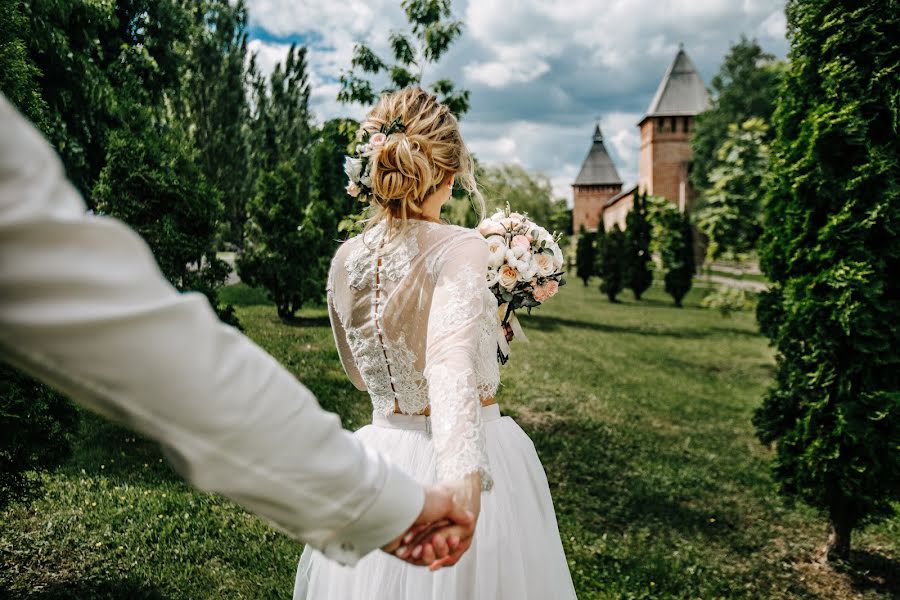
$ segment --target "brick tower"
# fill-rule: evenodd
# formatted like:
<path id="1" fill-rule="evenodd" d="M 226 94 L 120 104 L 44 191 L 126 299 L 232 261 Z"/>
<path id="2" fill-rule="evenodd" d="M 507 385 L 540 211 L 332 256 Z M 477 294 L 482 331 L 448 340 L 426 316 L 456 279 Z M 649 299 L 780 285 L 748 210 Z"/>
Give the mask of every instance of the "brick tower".
<path id="1" fill-rule="evenodd" d="M 705 84 L 681 46 L 667 70 L 645 115 L 638 125 L 640 129 L 639 188 L 654 195 L 663 196 L 679 206 L 683 210 L 690 210 L 695 196 L 688 179 L 688 166 L 691 156 L 690 142 L 693 130 L 694 118 L 709 107 L 710 100 Z"/>
<path id="2" fill-rule="evenodd" d="M 582 225 L 589 231 L 597 231 L 603 209 L 608 200 L 620 192 L 622 188 L 622 182 L 616 169 L 603 143 L 603 136 L 598 123 L 594 132 L 592 146 L 573 185 L 573 232 L 578 233 Z"/>

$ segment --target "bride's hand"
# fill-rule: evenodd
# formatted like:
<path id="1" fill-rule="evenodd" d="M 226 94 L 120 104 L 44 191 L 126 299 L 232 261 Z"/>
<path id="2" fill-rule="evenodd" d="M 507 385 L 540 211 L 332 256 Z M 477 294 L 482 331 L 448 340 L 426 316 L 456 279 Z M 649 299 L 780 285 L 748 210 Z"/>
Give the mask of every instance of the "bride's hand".
<path id="1" fill-rule="evenodd" d="M 414 564 L 428 565 L 431 570 L 436 570 L 442 567 L 454 565 L 471 545 L 474 538 L 475 525 L 480 511 L 481 479 L 479 474 L 474 473 L 461 480 L 446 483 L 442 487 L 450 491 L 455 504 L 472 514 L 474 518 L 471 523 L 464 523 L 444 521 L 413 527 L 402 540 L 402 546 L 394 553 L 399 557 Z"/>

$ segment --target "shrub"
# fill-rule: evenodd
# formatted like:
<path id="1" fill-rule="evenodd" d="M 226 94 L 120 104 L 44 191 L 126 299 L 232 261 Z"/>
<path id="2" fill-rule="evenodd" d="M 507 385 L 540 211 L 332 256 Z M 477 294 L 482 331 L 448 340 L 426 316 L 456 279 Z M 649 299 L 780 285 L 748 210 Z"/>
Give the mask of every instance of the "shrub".
<path id="1" fill-rule="evenodd" d="M 25 500 L 35 495 L 40 489 L 39 479 L 32 476 L 33 472 L 51 470 L 70 456 L 72 440 L 79 423 L 77 410 L 67 399 L 8 365 L 0 363 L 0 509 L 17 500 Z"/>

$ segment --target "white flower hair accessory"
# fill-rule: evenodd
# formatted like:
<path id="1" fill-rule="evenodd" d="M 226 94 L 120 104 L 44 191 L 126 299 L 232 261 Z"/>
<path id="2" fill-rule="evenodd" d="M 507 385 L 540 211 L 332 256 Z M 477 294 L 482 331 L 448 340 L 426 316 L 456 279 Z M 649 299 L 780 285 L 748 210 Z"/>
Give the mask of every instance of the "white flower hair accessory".
<path id="1" fill-rule="evenodd" d="M 388 136 L 406 131 L 399 116 L 388 125 L 382 124 L 378 132 L 374 133 L 364 130 L 359 144 L 355 147 L 354 156 L 345 156 L 344 169 L 349 180 L 346 188 L 347 194 L 363 202 L 370 202 L 373 197 L 371 173 L 372 163 L 372 158 L 378 154 L 386 142 Z"/>

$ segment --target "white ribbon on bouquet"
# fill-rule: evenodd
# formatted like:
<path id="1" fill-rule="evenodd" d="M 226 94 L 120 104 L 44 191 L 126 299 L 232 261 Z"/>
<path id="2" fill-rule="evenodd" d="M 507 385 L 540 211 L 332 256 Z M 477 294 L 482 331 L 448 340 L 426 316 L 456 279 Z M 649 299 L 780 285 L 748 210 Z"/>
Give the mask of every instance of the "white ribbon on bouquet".
<path id="1" fill-rule="evenodd" d="M 501 326 L 498 332 L 498 346 L 500 354 L 504 357 L 504 360 L 508 359 L 510 352 L 510 348 L 503 325 L 503 320 L 506 315 L 508 307 L 508 303 L 503 303 L 498 308 L 498 316 Z M 510 311 L 508 323 L 512 330 L 515 337 L 525 342 L 529 341 L 523 330 L 519 321 L 514 311 Z"/>

